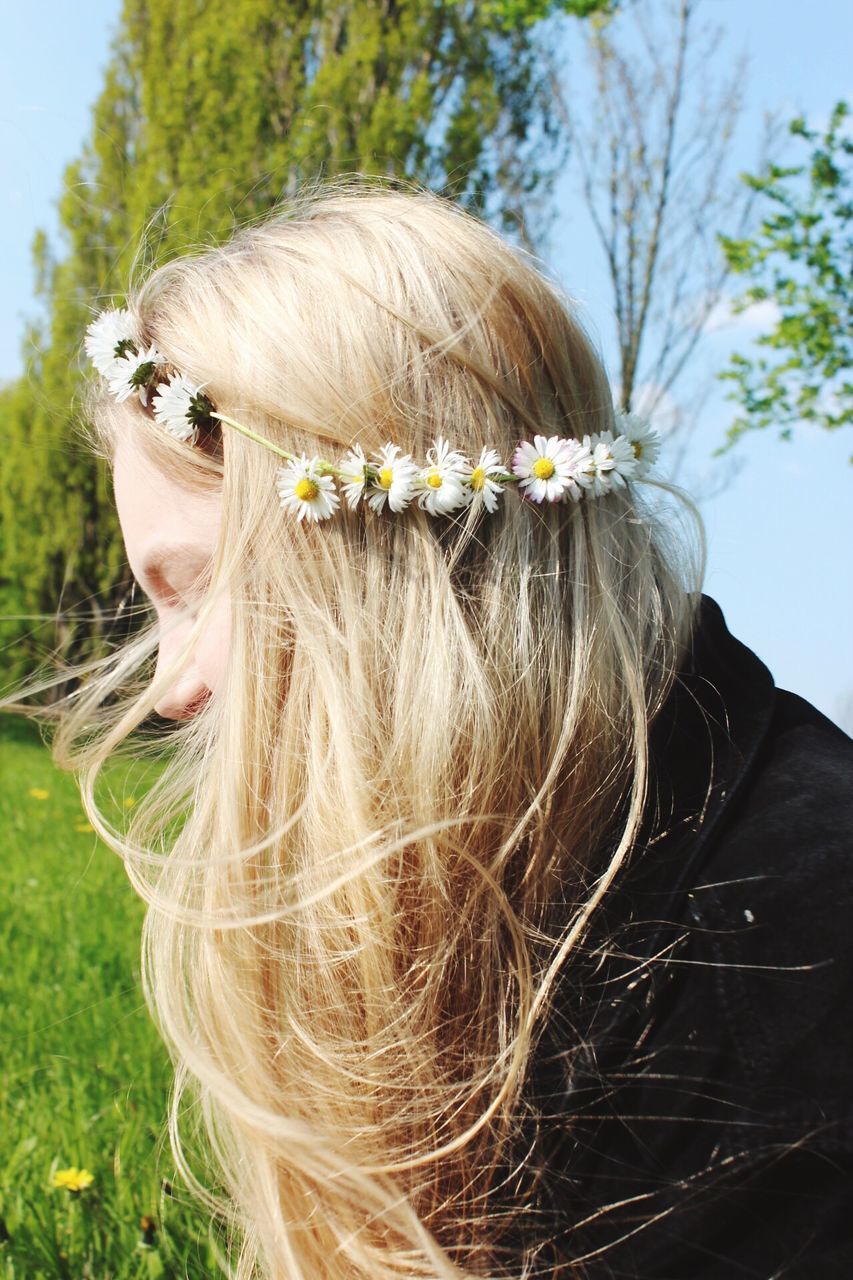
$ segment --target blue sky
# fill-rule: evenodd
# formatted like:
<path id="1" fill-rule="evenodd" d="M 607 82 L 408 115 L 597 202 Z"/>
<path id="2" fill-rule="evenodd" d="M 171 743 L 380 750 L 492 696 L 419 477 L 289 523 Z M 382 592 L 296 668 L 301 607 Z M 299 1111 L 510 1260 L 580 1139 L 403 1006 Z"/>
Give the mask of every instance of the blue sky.
<path id="1" fill-rule="evenodd" d="M 788 445 L 769 432 L 748 436 L 734 455 L 740 467 L 716 496 L 700 501 L 710 541 L 706 589 L 721 603 L 731 629 L 765 660 L 781 686 L 794 689 L 853 732 L 853 593 L 850 568 L 853 543 L 853 469 L 846 460 L 853 451 L 852 433 L 804 432 Z M 20 341 L 24 316 L 34 314 L 30 245 L 37 226 L 54 233 L 64 165 L 76 156 L 90 126 L 90 109 L 99 92 L 120 7 L 120 0 L 47 1 L 37 6 L 12 6 L 5 15 L 0 68 L 0 147 L 6 175 L 5 196 L 0 213 L 4 305 L 0 313 L 0 380 L 16 376 L 22 368 Z M 746 49 L 750 55 L 745 110 L 732 146 L 735 169 L 752 167 L 763 113 L 772 109 L 786 118 L 803 111 L 811 120 L 824 120 L 837 98 L 853 99 L 853 7 L 839 0 L 705 0 L 704 16 L 727 29 L 722 58 Z M 569 169 L 558 187 L 559 217 L 553 238 L 551 267 L 576 299 L 613 372 L 612 308 L 601 259 Z M 717 391 L 707 402 L 680 479 L 701 489 L 723 464 L 710 458 L 733 412 Z M 727 351 L 749 340 L 742 328 L 712 333 L 696 365 L 696 377 L 725 364 Z"/>

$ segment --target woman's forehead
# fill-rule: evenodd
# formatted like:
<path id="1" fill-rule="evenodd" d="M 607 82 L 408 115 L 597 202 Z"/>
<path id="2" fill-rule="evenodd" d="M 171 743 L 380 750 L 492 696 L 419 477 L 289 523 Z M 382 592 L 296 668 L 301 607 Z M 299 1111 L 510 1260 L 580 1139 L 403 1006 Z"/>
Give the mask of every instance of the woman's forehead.
<path id="1" fill-rule="evenodd" d="M 182 563 L 201 562 L 213 555 L 218 537 L 221 508 L 219 495 L 195 492 L 178 484 L 151 462 L 129 432 L 118 440 L 114 456 L 113 479 L 117 510 L 129 563 L 136 577 L 144 583 L 154 566 L 174 568 Z"/>

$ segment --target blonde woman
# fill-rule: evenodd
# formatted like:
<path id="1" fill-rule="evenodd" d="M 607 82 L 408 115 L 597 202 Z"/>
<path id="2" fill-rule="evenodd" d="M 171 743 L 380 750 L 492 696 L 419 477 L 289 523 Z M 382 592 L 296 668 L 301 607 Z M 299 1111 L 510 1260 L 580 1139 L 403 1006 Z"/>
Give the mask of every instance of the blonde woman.
<path id="1" fill-rule="evenodd" d="M 80 770 L 88 814 L 149 904 L 144 939 L 146 997 L 177 1064 L 170 1136 L 190 1182 L 200 1142 L 219 1171 L 216 1189 L 192 1183 L 231 1227 L 231 1268 L 239 1280 L 389 1280 L 400 1277 L 825 1277 L 853 1264 L 844 1215 L 850 1212 L 849 932 L 835 903 L 850 892 L 849 851 L 840 834 L 850 807 L 850 740 L 800 699 L 774 690 L 768 670 L 730 634 L 702 587 L 701 529 L 689 502 L 653 476 L 657 441 L 641 424 L 616 418 L 604 370 L 570 305 L 534 266 L 483 225 L 430 195 L 355 188 L 324 192 L 211 250 L 165 264 L 90 327 L 85 346 L 99 371 L 90 411 L 98 446 L 110 461 L 129 562 L 153 609 L 152 626 L 107 663 L 72 701 L 56 741 L 59 760 Z M 127 834 L 110 828 L 93 799 L 98 769 L 119 747 L 142 740 L 155 714 L 173 721 L 162 774 Z"/>

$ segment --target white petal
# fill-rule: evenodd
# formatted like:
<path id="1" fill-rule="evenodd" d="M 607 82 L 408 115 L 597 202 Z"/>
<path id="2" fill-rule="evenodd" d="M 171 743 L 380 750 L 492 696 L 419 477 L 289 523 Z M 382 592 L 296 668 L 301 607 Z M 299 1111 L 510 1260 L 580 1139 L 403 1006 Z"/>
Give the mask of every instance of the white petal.
<path id="1" fill-rule="evenodd" d="M 88 326 L 84 340 L 84 347 L 91 361 L 102 375 L 107 377 L 115 371 L 115 366 L 119 358 L 114 351 L 120 342 L 126 341 L 133 342 L 134 348 L 138 346 L 133 319 L 127 309 L 110 309 L 103 312 Z"/>
<path id="2" fill-rule="evenodd" d="M 517 476 L 524 478 L 530 476 L 534 464 L 541 455 L 528 441 L 521 441 L 515 449 L 511 463 L 511 470 Z"/>
<path id="3" fill-rule="evenodd" d="M 493 514 L 497 509 L 499 496 L 502 491 L 501 486 L 495 484 L 487 479 L 481 492 L 482 500 L 488 512 Z"/>

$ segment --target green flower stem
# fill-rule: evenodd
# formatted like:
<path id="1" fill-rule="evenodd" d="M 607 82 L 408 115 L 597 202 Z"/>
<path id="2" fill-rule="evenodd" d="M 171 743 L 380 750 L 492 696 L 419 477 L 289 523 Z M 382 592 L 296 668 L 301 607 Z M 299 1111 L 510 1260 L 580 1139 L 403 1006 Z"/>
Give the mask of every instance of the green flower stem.
<path id="1" fill-rule="evenodd" d="M 282 449 L 271 441 L 227 416 L 214 411 L 209 416 L 229 426 L 288 461 L 293 462 L 300 462 L 299 456 Z M 346 473 L 324 460 L 318 460 L 318 472 L 323 475 L 328 474 L 338 477 L 343 477 Z M 373 471 L 372 467 L 368 469 L 369 473 Z M 370 474 L 368 478 L 374 478 Z"/>
<path id="2" fill-rule="evenodd" d="M 288 461 L 297 461 L 297 456 L 282 449 L 264 437 L 227 416 L 214 411 L 210 416 L 229 426 Z"/>
<path id="3" fill-rule="evenodd" d="M 324 460 L 318 460 L 317 470 L 319 474 L 324 475 L 330 474 L 340 479 L 345 478 L 346 474 L 338 468 Z M 368 468 L 368 478 L 374 478 L 369 473 Z"/>

